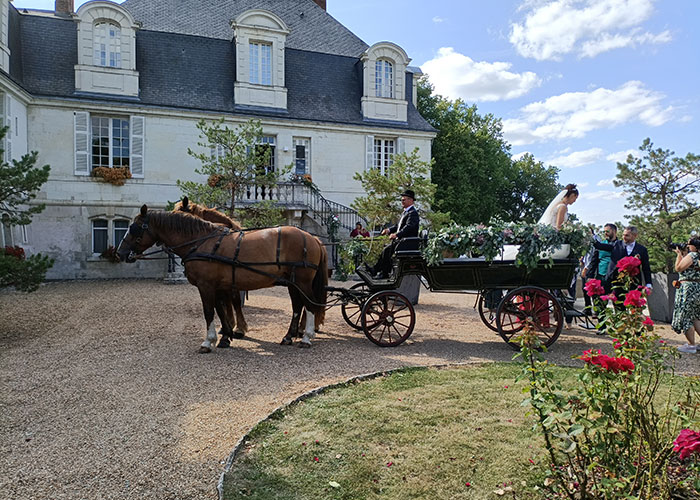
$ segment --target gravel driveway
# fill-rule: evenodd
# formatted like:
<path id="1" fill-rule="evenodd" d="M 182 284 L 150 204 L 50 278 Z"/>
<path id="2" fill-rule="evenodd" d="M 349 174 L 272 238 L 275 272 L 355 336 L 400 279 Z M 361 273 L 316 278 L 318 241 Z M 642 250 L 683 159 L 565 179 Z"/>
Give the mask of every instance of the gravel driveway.
<path id="1" fill-rule="evenodd" d="M 245 308 L 250 330 L 248 339 L 235 341 L 233 348 L 202 355 L 196 352 L 206 333 L 197 289 L 189 285 L 167 285 L 157 281 L 104 281 L 92 282 L 49 283 L 31 295 L 0 291 L 0 498 L 45 499 L 193 499 L 216 498 L 216 484 L 225 460 L 239 438 L 272 410 L 311 389 L 361 374 L 405 366 L 511 360 L 513 352 L 498 336 L 482 325 L 473 307 L 474 295 L 422 293 L 415 332 L 407 342 L 396 348 L 381 349 L 344 323 L 338 308 L 328 312 L 326 325 L 309 350 L 279 345 L 290 319 L 291 305 L 284 287 L 253 292 Z M 596 344 L 609 345 L 604 339 L 580 328 L 564 332 L 547 356 L 557 363 L 571 363 L 571 357 Z M 685 355 L 681 362 L 682 371 L 700 373 L 700 356 Z M 660 329 L 673 345 L 680 345 L 682 339 L 665 326 Z"/>

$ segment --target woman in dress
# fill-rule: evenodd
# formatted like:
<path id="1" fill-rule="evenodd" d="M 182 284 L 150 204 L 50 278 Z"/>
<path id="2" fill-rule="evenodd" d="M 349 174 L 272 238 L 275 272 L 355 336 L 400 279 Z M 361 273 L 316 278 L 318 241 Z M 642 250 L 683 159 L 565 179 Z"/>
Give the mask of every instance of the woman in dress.
<path id="1" fill-rule="evenodd" d="M 678 248 L 673 249 L 677 255 L 675 263 L 675 269 L 679 273 L 680 288 L 676 291 L 672 323 L 673 330 L 680 334 L 685 334 L 688 344 L 679 347 L 678 350 L 685 353 L 696 353 L 695 332 L 700 333 L 700 257 L 698 253 L 700 246 L 700 238 L 691 238 L 687 245 L 687 254 Z"/>
<path id="2" fill-rule="evenodd" d="M 575 184 L 569 184 L 552 200 L 537 223 L 551 226 L 559 230 L 568 218 L 568 207 L 576 201 L 579 195 L 578 191 Z M 519 249 L 519 245 L 505 245 L 502 254 L 502 260 L 515 260 Z M 551 254 L 552 258 L 559 259 L 568 258 L 570 251 L 570 247 L 567 243 Z"/>
<path id="3" fill-rule="evenodd" d="M 540 224 L 550 225 L 559 231 L 568 218 L 568 207 L 576 201 L 579 195 L 578 191 L 575 184 L 568 184 L 554 199 L 549 205 L 538 222 Z"/>

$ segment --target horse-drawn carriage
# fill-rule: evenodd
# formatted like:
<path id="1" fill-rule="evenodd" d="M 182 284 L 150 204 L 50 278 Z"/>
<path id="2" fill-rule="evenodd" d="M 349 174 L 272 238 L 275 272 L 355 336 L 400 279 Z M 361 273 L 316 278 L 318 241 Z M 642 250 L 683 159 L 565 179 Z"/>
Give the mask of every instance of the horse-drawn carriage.
<path id="1" fill-rule="evenodd" d="M 428 265 L 418 250 L 397 252 L 394 257 L 394 271 L 389 279 L 376 280 L 360 268 L 356 272 L 363 281 L 348 288 L 328 287 L 332 305 L 340 302 L 343 318 L 351 327 L 363 331 L 369 340 L 382 347 L 397 346 L 406 340 L 414 330 L 416 319 L 415 311 L 411 301 L 398 291 L 404 276 L 419 275 L 426 286 L 433 292 L 479 292 L 478 305 L 480 315 L 485 325 L 497 332 L 511 347 L 518 349 L 517 336 L 527 321 L 531 322 L 543 345 L 551 346 L 561 333 L 565 320 L 585 316 L 572 308 L 572 303 L 562 296 L 558 290 L 569 289 L 577 266 L 577 259 L 543 260 L 532 270 L 516 266 L 513 261 L 496 260 L 488 262 L 483 258 L 447 258 L 437 265 Z"/>
<path id="2" fill-rule="evenodd" d="M 374 279 L 362 270 L 357 271 L 363 281 L 349 288 L 328 287 L 327 252 L 319 239 L 295 227 L 244 230 L 231 224 L 220 225 L 207 222 L 207 213 L 189 213 L 195 209 L 184 200 L 176 212 L 149 211 L 144 204 L 118 249 L 121 260 L 131 262 L 144 257 L 144 251 L 155 244 L 161 244 L 163 251 L 179 255 L 185 264 L 187 279 L 200 290 L 208 334 L 199 351 L 208 353 L 218 337 L 213 323 L 215 311 L 221 322 L 219 347 L 228 347 L 231 339 L 243 337 L 247 328 L 237 292 L 279 285 L 289 288 L 293 311 L 289 329 L 281 343 L 290 345 L 299 332 L 303 308 L 307 314 L 300 346 L 310 347 L 310 341 L 329 307 L 340 304 L 343 317 L 351 327 L 362 330 L 371 341 L 382 347 L 395 346 L 405 341 L 415 329 L 416 317 L 413 304 L 397 290 L 406 275 L 420 275 L 430 290 L 438 292 L 480 292 L 479 310 L 485 324 L 494 330 L 512 347 L 518 348 L 515 338 L 529 320 L 544 346 L 551 346 L 560 334 L 566 317 L 573 309 L 555 292 L 569 287 L 577 265 L 577 260 L 542 260 L 535 269 L 515 266 L 513 261 L 487 261 L 482 258 L 446 259 L 435 265 L 429 265 L 418 250 L 398 250 L 394 257 L 394 271 L 390 279 Z"/>

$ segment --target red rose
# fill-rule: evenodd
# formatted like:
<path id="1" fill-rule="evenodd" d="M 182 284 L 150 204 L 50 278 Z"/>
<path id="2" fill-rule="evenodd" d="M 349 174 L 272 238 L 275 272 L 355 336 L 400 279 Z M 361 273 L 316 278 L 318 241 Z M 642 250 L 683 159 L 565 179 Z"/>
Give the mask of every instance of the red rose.
<path id="1" fill-rule="evenodd" d="M 583 355 L 579 358 L 585 362 L 592 362 L 593 359 L 601 355 L 601 350 L 599 349 L 595 350 L 591 349 L 588 350 L 583 352 Z"/>
<path id="2" fill-rule="evenodd" d="M 617 266 L 618 271 L 623 272 L 631 276 L 637 276 L 640 272 L 641 260 L 635 257 L 628 256 L 618 261 L 616 266 Z"/>
<path id="3" fill-rule="evenodd" d="M 598 296 L 604 294 L 605 292 L 600 280 L 594 279 L 589 279 L 584 287 L 586 291 L 588 296 Z"/>
<path id="4" fill-rule="evenodd" d="M 643 325 L 648 326 L 653 326 L 654 324 L 653 319 L 652 321 L 650 317 L 645 317 L 644 322 L 643 320 Z"/>
<path id="5" fill-rule="evenodd" d="M 678 452 L 681 459 L 684 459 L 688 457 L 692 454 L 700 454 L 700 432 L 697 432 L 690 429 L 683 429 L 674 442 L 674 451 Z"/>
<path id="6" fill-rule="evenodd" d="M 643 297 L 641 292 L 637 290 L 632 290 L 627 293 L 625 297 L 624 306 L 629 306 L 643 308 L 646 304 L 646 299 Z"/>

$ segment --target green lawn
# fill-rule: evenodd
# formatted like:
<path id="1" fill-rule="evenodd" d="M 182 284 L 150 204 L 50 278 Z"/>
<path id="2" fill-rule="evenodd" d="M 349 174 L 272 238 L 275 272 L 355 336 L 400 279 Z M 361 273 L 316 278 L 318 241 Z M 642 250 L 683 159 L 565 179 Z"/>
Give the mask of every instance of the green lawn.
<path id="1" fill-rule="evenodd" d="M 256 427 L 225 479 L 225 499 L 270 499 L 467 499 L 500 498 L 494 491 L 504 489 L 504 498 L 542 498 L 534 486 L 543 479 L 543 469 L 547 464 L 540 437 L 531 431 L 532 421 L 520 403 L 523 399 L 522 384 L 515 385 L 513 381 L 520 368 L 512 364 L 490 364 L 482 366 L 450 369 L 413 369 L 332 389 L 319 396 L 305 400 Z M 560 376 L 573 378 L 575 370 L 558 369 Z"/>

